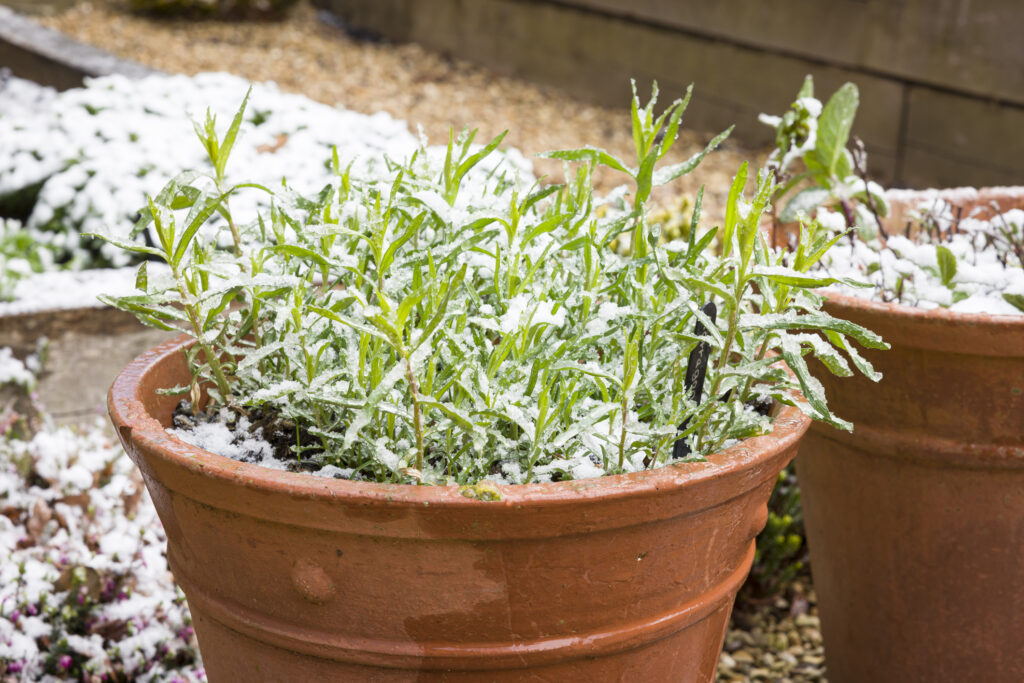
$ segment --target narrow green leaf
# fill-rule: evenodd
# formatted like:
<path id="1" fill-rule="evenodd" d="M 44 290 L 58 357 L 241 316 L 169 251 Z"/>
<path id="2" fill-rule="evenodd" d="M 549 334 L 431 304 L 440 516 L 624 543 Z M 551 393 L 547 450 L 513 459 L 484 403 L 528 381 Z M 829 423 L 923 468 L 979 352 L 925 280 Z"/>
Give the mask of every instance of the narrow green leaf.
<path id="1" fill-rule="evenodd" d="M 936 248 L 936 253 L 940 276 L 943 285 L 949 287 L 957 272 L 957 262 L 955 257 L 951 251 L 945 246 L 939 245 Z"/>
<path id="2" fill-rule="evenodd" d="M 197 232 L 218 209 L 222 201 L 222 197 L 216 193 L 204 193 L 202 200 L 195 203 L 186 218 L 186 226 L 174 250 L 172 262 L 176 267 L 181 261 Z"/>
<path id="3" fill-rule="evenodd" d="M 1004 300 L 1023 312 L 1024 312 L 1024 295 L 1013 293 L 1003 293 L 1002 296 Z"/>
<path id="4" fill-rule="evenodd" d="M 309 248 L 294 244 L 282 244 L 272 246 L 268 249 L 274 253 L 278 253 L 287 254 L 305 261 L 309 261 L 314 263 L 322 269 L 329 268 L 330 264 L 321 254 Z"/>
<path id="5" fill-rule="evenodd" d="M 218 178 L 223 178 L 225 167 L 236 139 L 253 88 L 251 84 L 223 139 L 217 157 L 216 171 Z"/>
<path id="6" fill-rule="evenodd" d="M 722 249 L 723 257 L 731 254 L 733 247 L 733 238 L 739 218 L 739 203 L 746 183 L 748 170 L 748 162 L 744 161 L 741 165 L 735 176 L 728 195 L 726 210 Z"/>
<path id="7" fill-rule="evenodd" d="M 586 161 L 592 161 L 633 176 L 633 172 L 622 162 L 604 150 L 597 148 L 589 147 L 572 150 L 562 150 L 543 153 L 537 156 L 544 158 L 550 158 L 573 162 Z"/>
<path id="8" fill-rule="evenodd" d="M 117 239 L 103 234 L 102 233 L 83 233 L 83 237 L 90 237 L 99 239 L 132 253 L 143 254 L 156 257 L 165 260 L 165 254 L 156 248 Z"/>
<path id="9" fill-rule="evenodd" d="M 707 154 L 717 148 L 731 133 L 735 126 L 731 126 L 713 138 L 704 149 L 693 155 L 685 161 L 671 166 L 660 169 L 653 174 L 653 186 L 661 186 L 691 172 L 697 167 Z"/>

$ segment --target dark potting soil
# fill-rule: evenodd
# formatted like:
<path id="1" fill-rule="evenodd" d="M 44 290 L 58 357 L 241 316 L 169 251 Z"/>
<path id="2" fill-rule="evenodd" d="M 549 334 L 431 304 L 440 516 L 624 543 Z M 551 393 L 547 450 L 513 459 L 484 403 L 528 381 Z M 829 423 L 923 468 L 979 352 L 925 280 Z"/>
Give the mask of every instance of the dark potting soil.
<path id="1" fill-rule="evenodd" d="M 242 415 L 229 409 L 218 411 L 193 410 L 191 401 L 181 400 L 177 406 L 172 418 L 174 428 L 189 430 L 201 424 L 223 423 L 233 433 L 232 445 L 243 447 L 243 455 L 238 459 L 243 462 L 262 463 L 262 452 L 254 446 L 245 447 L 253 441 L 245 438 L 260 439 L 270 445 L 274 459 L 280 461 L 289 472 L 318 471 L 323 465 L 316 456 L 322 453 L 319 441 L 304 429 L 296 427 L 294 423 L 281 417 L 276 413 L 262 409 L 247 411 L 245 415 L 246 423 L 241 421 Z M 292 449 L 296 444 L 300 446 L 303 457 L 298 458 Z"/>

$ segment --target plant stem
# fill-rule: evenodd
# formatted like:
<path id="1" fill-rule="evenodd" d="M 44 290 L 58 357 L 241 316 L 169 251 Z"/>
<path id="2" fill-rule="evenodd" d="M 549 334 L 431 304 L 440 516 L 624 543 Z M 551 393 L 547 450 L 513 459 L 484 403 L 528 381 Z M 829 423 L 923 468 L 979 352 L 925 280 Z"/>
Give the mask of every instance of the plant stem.
<path id="1" fill-rule="evenodd" d="M 412 369 L 411 360 L 403 348 L 401 352 L 406 364 L 406 368 L 407 380 L 409 384 L 413 406 L 414 420 L 414 427 L 416 435 L 417 447 L 417 463 L 416 467 L 421 473 L 423 469 L 424 449 L 422 419 L 422 413 L 420 403 L 419 388 Z"/>
<path id="2" fill-rule="evenodd" d="M 619 448 L 618 468 L 621 472 L 623 468 L 624 462 L 626 435 L 626 429 L 628 409 L 627 396 L 625 389 L 622 394 L 621 406 L 622 412 L 622 426 L 620 435 Z"/>
<path id="3" fill-rule="evenodd" d="M 715 378 L 708 395 L 708 400 L 716 401 L 723 376 L 720 371 L 727 365 L 732 346 L 735 340 L 738 321 L 738 309 L 734 307 L 730 310 L 727 335 L 720 355 L 715 365 Z M 735 294 L 735 301 L 739 303 L 746 285 L 745 273 L 737 272 L 737 284 Z M 707 421 L 701 425 L 696 442 L 698 451 L 702 451 L 707 425 Z"/>
<path id="4" fill-rule="evenodd" d="M 203 338 L 203 330 L 198 319 L 198 313 L 193 304 L 189 302 L 189 294 L 179 270 L 174 266 L 173 273 L 179 293 L 182 299 L 186 313 L 192 326 L 194 334 L 206 357 L 212 371 L 219 391 L 226 400 L 230 394 L 230 387 L 224 374 L 219 359 L 215 356 L 211 347 Z"/>

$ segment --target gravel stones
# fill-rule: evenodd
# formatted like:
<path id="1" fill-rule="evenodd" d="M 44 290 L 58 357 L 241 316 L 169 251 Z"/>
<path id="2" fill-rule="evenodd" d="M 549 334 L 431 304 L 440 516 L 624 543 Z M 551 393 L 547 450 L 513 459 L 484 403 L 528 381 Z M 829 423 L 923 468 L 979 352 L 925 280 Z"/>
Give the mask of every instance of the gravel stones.
<path id="1" fill-rule="evenodd" d="M 774 683 L 822 683 L 826 681 L 824 651 L 816 605 L 816 597 L 807 578 L 795 582 L 787 596 L 777 598 L 769 604 L 757 604 L 739 597 L 725 639 L 717 676 L 717 683 L 744 683 L 748 681 L 764 681 Z"/>

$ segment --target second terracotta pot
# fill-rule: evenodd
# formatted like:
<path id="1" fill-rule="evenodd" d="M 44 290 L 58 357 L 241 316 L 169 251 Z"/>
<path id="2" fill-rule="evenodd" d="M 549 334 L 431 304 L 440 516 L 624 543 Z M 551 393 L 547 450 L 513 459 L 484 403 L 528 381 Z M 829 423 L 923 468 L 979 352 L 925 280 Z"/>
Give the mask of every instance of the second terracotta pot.
<path id="1" fill-rule="evenodd" d="M 676 682 L 712 681 L 734 596 L 751 566 L 755 536 L 765 524 L 767 499 L 779 470 L 791 459 L 810 421 L 793 408 L 781 410 L 770 435 L 748 440 L 703 462 L 590 480 L 501 487 L 502 500 L 489 502 L 464 497 L 456 487 L 388 485 L 326 479 L 266 469 L 216 456 L 171 437 L 165 430 L 176 401 L 155 391 L 188 380 L 180 341 L 141 356 L 119 375 L 110 392 L 110 412 L 126 450 L 139 466 L 167 532 L 170 565 L 190 604 L 205 666 L 212 681 L 495 681 Z"/>
<path id="2" fill-rule="evenodd" d="M 890 351 L 864 353 L 885 376 L 877 385 L 859 376 L 843 380 L 821 374 L 833 411 L 856 424 L 852 435 L 814 424 L 797 461 L 814 584 L 818 595 L 829 680 L 833 683 L 939 682 L 1018 683 L 1024 680 L 1024 316 L 988 316 L 919 309 L 831 295 L 826 310 L 881 334 L 892 346 Z M 1003 196 L 1004 210 L 1015 200 Z"/>

